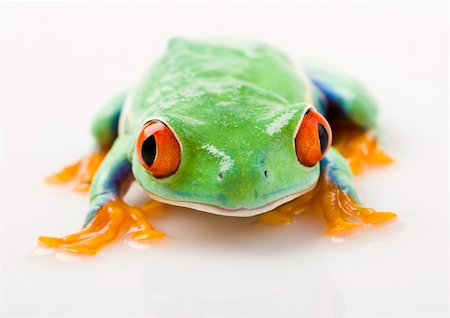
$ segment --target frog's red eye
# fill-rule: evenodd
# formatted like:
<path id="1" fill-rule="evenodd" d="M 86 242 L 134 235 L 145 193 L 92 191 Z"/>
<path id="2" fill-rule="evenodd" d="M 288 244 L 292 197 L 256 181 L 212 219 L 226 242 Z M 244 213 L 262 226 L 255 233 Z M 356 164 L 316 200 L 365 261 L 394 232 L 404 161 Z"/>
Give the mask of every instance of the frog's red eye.
<path id="1" fill-rule="evenodd" d="M 158 121 L 150 121 L 143 126 L 137 140 L 136 149 L 138 158 L 143 167 L 152 174 L 155 178 L 164 178 L 173 174 L 177 171 L 181 158 L 181 151 L 180 146 L 176 138 L 170 129 L 164 124 Z"/>
<path id="2" fill-rule="evenodd" d="M 324 117 L 314 110 L 310 110 L 305 115 L 295 138 L 295 143 L 297 156 L 300 163 L 311 168 L 313 166 L 323 158 L 331 146 L 332 136 L 331 129 L 328 123 Z"/>

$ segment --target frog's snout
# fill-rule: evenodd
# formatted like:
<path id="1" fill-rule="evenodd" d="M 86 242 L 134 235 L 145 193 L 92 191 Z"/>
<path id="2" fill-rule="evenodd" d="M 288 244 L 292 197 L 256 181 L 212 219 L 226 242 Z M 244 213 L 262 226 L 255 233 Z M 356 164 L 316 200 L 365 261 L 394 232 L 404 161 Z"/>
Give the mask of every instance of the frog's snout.
<path id="1" fill-rule="evenodd" d="M 284 169 L 277 169 L 268 165 L 261 165 L 257 166 L 248 163 L 252 161 L 245 161 L 240 163 L 234 162 L 229 166 L 222 165 L 221 170 L 216 170 L 214 174 L 210 174 L 208 193 L 201 193 L 193 191 L 188 193 L 184 193 L 183 198 L 168 199 L 161 197 L 156 193 L 150 193 L 150 196 L 156 200 L 175 205 L 187 207 L 215 214 L 230 216 L 252 216 L 267 212 L 272 210 L 278 206 L 289 201 L 310 190 L 311 186 L 304 187 L 301 183 L 281 187 L 277 180 L 280 179 L 280 175 L 292 174 L 294 172 Z"/>
<path id="2" fill-rule="evenodd" d="M 271 173 L 270 167 L 262 166 L 252 168 L 252 165 L 242 165 L 237 165 L 227 171 L 219 171 L 216 176 L 215 189 L 217 204 L 224 208 L 236 209 L 237 208 L 244 208 L 248 206 L 249 202 L 253 202 L 261 200 L 265 201 L 269 200 L 270 201 L 278 199 L 277 195 L 275 194 L 276 190 L 271 184 Z"/>

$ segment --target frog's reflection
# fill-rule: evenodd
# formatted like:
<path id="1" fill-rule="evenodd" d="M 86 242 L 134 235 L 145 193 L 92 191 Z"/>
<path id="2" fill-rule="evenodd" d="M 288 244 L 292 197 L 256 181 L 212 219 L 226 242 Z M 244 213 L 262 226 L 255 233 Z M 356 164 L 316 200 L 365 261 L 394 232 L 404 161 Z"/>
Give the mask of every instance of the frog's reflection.
<path id="1" fill-rule="evenodd" d="M 246 315 L 274 312 L 285 315 L 295 313 L 322 312 L 326 314 L 342 313 L 342 303 L 337 288 L 331 283 L 322 261 L 323 250 L 317 246 L 321 239 L 323 227 L 319 218 L 311 213 L 306 213 L 297 217 L 296 222 L 287 226 L 271 226 L 260 223 L 257 218 L 228 218 L 171 206 L 164 212 L 152 218 L 154 224 L 170 235 L 164 243 L 157 243 L 138 254 L 147 260 L 142 266 L 142 285 L 149 313 L 158 314 L 186 314 L 199 315 L 216 313 Z M 135 195 L 130 200 L 139 204 L 143 197 L 137 198 L 137 193 L 133 191 Z"/>

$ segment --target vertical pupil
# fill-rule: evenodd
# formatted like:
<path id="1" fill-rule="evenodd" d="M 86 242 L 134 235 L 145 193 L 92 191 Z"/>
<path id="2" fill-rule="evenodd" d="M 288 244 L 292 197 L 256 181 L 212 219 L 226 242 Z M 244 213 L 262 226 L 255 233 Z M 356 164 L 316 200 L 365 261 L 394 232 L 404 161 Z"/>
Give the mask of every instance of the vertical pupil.
<path id="1" fill-rule="evenodd" d="M 322 154 L 325 152 L 328 145 L 328 134 L 325 128 L 322 124 L 318 123 L 318 132 L 320 143 L 320 149 Z"/>
<path id="2" fill-rule="evenodd" d="M 141 149 L 143 159 L 147 165 L 148 166 L 150 167 L 153 163 L 155 159 L 156 155 L 156 142 L 154 137 L 153 135 L 149 137 L 143 142 L 143 144 Z"/>

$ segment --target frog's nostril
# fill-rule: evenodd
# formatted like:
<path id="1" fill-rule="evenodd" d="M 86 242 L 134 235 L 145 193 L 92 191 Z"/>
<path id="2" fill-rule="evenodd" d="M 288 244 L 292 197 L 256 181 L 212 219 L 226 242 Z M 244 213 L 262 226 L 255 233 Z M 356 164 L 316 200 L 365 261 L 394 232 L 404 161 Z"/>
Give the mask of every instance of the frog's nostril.
<path id="1" fill-rule="evenodd" d="M 264 170 L 264 175 L 267 179 L 268 177 L 268 171 L 266 170 Z"/>
<path id="2" fill-rule="evenodd" d="M 219 180 L 223 180 L 224 176 L 223 172 L 220 172 L 218 176 Z"/>

